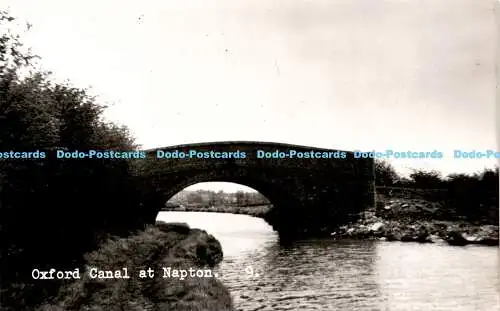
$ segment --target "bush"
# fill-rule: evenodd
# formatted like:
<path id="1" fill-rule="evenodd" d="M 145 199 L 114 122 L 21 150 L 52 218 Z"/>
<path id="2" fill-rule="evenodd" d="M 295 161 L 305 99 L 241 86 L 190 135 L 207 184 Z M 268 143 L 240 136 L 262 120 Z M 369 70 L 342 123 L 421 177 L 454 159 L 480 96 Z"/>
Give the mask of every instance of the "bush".
<path id="1" fill-rule="evenodd" d="M 440 173 L 435 171 L 414 170 L 409 176 L 411 180 L 413 185 L 417 188 L 428 189 L 433 189 L 444 188 L 445 184 Z"/>
<path id="2" fill-rule="evenodd" d="M 498 225 L 499 216 L 498 212 L 499 196 L 499 167 L 493 169 L 485 169 L 482 173 L 468 174 L 452 174 L 446 177 L 442 177 L 439 173 L 434 171 L 414 170 L 410 175 L 410 179 L 403 182 L 404 178 L 397 178 L 399 187 L 393 187 L 377 184 L 377 193 L 379 198 L 383 198 L 384 201 L 392 197 L 408 199 L 417 199 L 440 203 L 442 209 L 435 214 L 452 220 L 457 218 L 480 223 Z M 379 202 L 380 207 L 384 206 L 384 202 Z"/>

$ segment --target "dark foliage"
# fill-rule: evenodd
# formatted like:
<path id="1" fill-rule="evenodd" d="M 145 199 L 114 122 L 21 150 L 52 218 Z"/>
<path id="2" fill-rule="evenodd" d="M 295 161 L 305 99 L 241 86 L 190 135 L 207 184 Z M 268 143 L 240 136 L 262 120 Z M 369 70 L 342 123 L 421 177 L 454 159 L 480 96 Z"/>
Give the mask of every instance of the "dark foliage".
<path id="1" fill-rule="evenodd" d="M 377 191 L 382 194 L 390 197 L 394 196 L 412 198 L 416 198 L 443 203 L 446 216 L 451 219 L 461 219 L 488 224 L 498 224 L 499 218 L 498 210 L 499 202 L 499 170 L 497 166 L 495 169 L 485 169 L 483 172 L 469 175 L 467 174 L 454 174 L 444 177 L 435 171 L 413 170 L 408 179 L 398 176 L 393 167 L 386 162 L 377 161 L 375 168 L 376 170 L 376 177 Z"/>
<path id="2" fill-rule="evenodd" d="M 133 163 L 129 160 L 66 160 L 56 159 L 54 155 L 56 149 L 78 150 L 132 150 L 136 148 L 126 128 L 107 123 L 101 117 L 104 106 L 100 105 L 85 91 L 66 84 L 51 83 L 49 74 L 36 72 L 29 63 L 35 58 L 28 52 L 23 52 L 19 39 L 7 31 L 0 36 L 0 152 L 44 150 L 48 157 L 44 159 L 0 159 L 0 268 L 2 287 L 18 282 L 28 284 L 33 268 L 72 266 L 82 253 L 93 248 L 98 232 L 127 232 L 130 228 L 137 227 L 140 219 L 137 209 L 140 202 L 140 185 L 133 175 Z M 7 29 L 14 20 L 5 12 L 0 12 L 0 29 Z M 2 302 L 15 301 L 20 297 L 2 290 Z M 28 299 L 29 295 L 25 287 L 23 297 Z"/>
<path id="3" fill-rule="evenodd" d="M 433 171 L 414 170 L 409 176 L 413 186 L 416 188 L 429 189 L 438 189 L 446 186 L 444 182 L 441 175 L 439 172 Z"/>
<path id="4" fill-rule="evenodd" d="M 391 164 L 386 161 L 381 160 L 379 161 L 375 161 L 375 167 L 376 177 L 375 175 L 376 180 L 375 181 L 376 185 L 383 186 L 393 186 L 398 183 L 399 179 L 399 177 L 396 171 L 391 165 Z"/>

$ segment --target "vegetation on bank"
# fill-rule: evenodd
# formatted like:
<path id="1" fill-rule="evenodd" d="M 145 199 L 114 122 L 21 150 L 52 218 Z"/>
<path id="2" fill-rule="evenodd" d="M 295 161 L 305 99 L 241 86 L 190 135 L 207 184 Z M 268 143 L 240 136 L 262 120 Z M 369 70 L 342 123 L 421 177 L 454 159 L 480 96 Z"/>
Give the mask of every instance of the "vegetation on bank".
<path id="1" fill-rule="evenodd" d="M 212 236 L 201 230 L 191 229 L 186 224 L 162 224 L 150 226 L 145 230 L 127 238 L 110 239 L 102 244 L 99 249 L 86 255 L 84 266 L 114 271 L 127 268 L 129 279 L 104 279 L 90 278 L 88 273 L 81 273 L 81 279 L 68 281 L 56 296 L 37 308 L 38 311 L 69 311 L 88 310 L 101 311 L 116 310 L 131 311 L 154 310 L 201 311 L 233 311 L 233 303 L 229 292 L 216 277 L 187 277 L 183 279 L 174 276 L 164 278 L 163 267 L 184 270 L 191 268 L 205 271 L 212 268 L 222 260 L 223 255 L 220 243 Z M 152 269 L 155 273 L 153 277 L 139 278 L 139 270 Z M 48 282 L 46 279 L 39 282 Z"/>
<path id="2" fill-rule="evenodd" d="M 209 206 L 174 206 L 166 207 L 161 211 L 183 211 L 204 212 L 227 213 L 236 214 L 240 214 L 263 218 L 272 208 L 272 205 L 267 205 L 245 206 Z"/>
<path id="3" fill-rule="evenodd" d="M 476 244 L 498 246 L 499 242 L 499 171 L 498 167 L 471 174 L 453 174 L 443 177 L 438 172 L 415 170 L 408 178 L 404 178 L 397 174 L 392 166 L 386 162 L 378 161 L 376 165 L 376 206 L 367 210 L 362 218 L 358 222 L 339 229 L 333 234 L 337 237 L 374 238 L 401 241 L 432 242 L 444 241 L 452 245 L 461 245 Z"/>
<path id="4" fill-rule="evenodd" d="M 0 164 L 0 292 L 1 309 L 11 306 L 16 310 L 22 310 L 20 301 L 25 307 L 39 303 L 39 298 L 54 295 L 60 285 L 55 282 L 47 282 L 38 287 L 31 277 L 31 271 L 35 265 L 41 269 L 54 268 L 61 270 L 70 269 L 82 261 L 82 254 L 95 248 L 101 235 L 109 233 L 125 235 L 134 230 L 142 228 L 141 207 L 147 204 L 140 180 L 136 176 L 137 162 L 120 159 L 85 160 L 57 159 L 53 156 L 43 159 L 1 159 Z M 50 74 L 37 69 L 37 58 L 22 46 L 20 37 L 13 32 L 16 21 L 7 12 L 0 12 L 0 151 L 10 151 L 31 152 L 37 150 L 53 153 L 55 149 L 78 150 L 136 150 L 133 139 L 126 128 L 106 121 L 102 116 L 105 106 L 85 90 L 73 87 L 70 83 L 53 83 Z"/>
<path id="5" fill-rule="evenodd" d="M 200 190 L 193 191 L 185 190 L 181 191 L 172 197 L 168 202 L 173 205 L 212 206 L 245 206 L 268 205 L 270 204 L 268 199 L 258 192 L 248 192 L 240 190 L 233 193 L 220 190 L 216 192 L 209 190 Z"/>
<path id="6" fill-rule="evenodd" d="M 376 177 L 377 194 L 390 198 L 411 199 L 423 200 L 435 205 L 439 210 L 433 215 L 441 220 L 457 220 L 474 222 L 482 224 L 498 225 L 499 219 L 499 168 L 488 169 L 472 174 L 451 174 L 443 177 L 439 172 L 433 171 L 414 170 L 407 178 L 400 176 L 390 164 L 384 161 L 377 161 L 375 169 Z M 381 204 L 385 204 L 384 200 L 378 200 Z"/>

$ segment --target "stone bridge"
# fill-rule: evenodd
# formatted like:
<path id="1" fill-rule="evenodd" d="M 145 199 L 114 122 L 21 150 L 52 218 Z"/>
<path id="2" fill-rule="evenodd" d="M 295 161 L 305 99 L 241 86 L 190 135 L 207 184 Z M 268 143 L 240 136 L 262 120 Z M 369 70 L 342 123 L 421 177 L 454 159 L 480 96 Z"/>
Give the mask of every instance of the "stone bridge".
<path id="1" fill-rule="evenodd" d="M 277 143 L 261 142 L 247 142 L 233 141 L 181 145 L 145 150 L 147 156 L 141 169 L 144 181 L 151 192 L 150 198 L 157 198 L 156 204 L 147 204 L 147 222 L 154 222 L 158 212 L 169 198 L 185 188 L 196 183 L 216 181 L 237 183 L 256 189 L 273 204 L 274 208 L 265 218 L 280 235 L 292 236 L 301 235 L 316 235 L 327 232 L 336 225 L 347 222 L 360 215 L 364 208 L 374 204 L 374 168 L 372 159 L 355 159 L 351 152 Z M 263 154 L 268 157 L 262 159 Z"/>

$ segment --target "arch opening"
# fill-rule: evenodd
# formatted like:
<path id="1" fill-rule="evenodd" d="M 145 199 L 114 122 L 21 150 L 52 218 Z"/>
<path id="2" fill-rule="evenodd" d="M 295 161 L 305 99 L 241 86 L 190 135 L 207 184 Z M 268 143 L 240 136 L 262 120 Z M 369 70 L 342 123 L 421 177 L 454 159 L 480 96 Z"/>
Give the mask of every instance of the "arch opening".
<path id="1" fill-rule="evenodd" d="M 165 207 L 159 211 L 183 211 L 206 212 L 241 214 L 264 218 L 267 213 L 269 213 L 274 206 L 271 200 L 259 190 L 244 184 L 231 182 L 211 181 L 207 182 L 192 182 L 182 188 L 176 192 L 166 197 Z"/>

